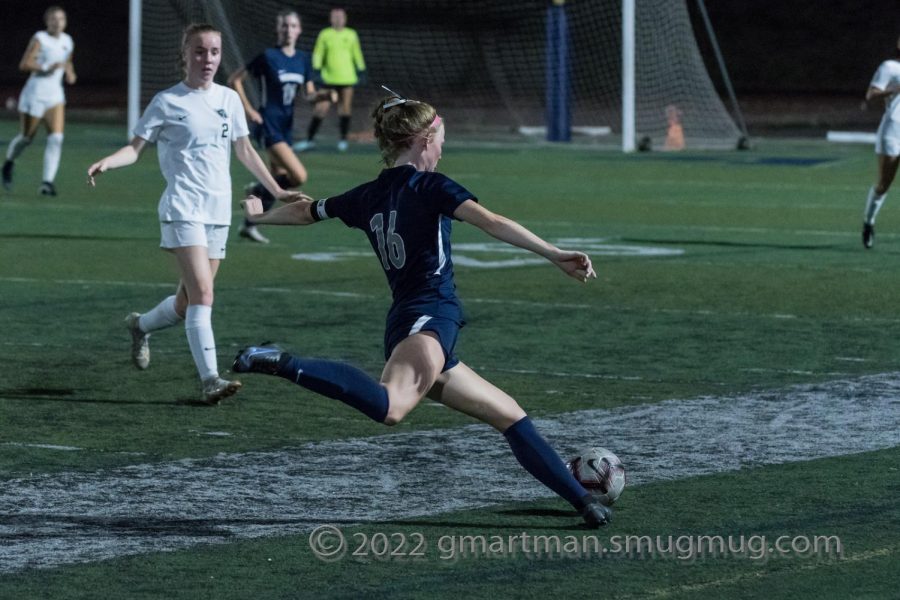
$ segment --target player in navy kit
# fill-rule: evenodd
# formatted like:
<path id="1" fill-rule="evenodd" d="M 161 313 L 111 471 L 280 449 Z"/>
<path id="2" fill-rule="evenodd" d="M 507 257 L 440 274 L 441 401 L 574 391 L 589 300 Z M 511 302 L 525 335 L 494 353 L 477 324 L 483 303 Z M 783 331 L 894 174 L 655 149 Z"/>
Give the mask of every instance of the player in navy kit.
<path id="1" fill-rule="evenodd" d="M 366 233 L 386 275 L 394 297 L 385 329 L 385 365 L 380 382 L 350 365 L 334 361 L 301 358 L 267 345 L 245 348 L 236 358 L 232 369 L 237 372 L 254 372 L 280 376 L 318 393 L 345 402 L 378 422 L 395 425 L 426 396 L 489 424 L 503 433 L 518 460 L 531 474 L 578 509 L 589 526 L 598 527 L 610 521 L 612 511 L 595 500 L 570 473 L 556 452 L 550 447 L 515 400 L 460 362 L 454 351 L 459 330 L 463 325 L 462 308 L 455 290 L 450 242 L 452 218 L 468 222 L 501 240 L 544 256 L 568 275 L 584 282 L 596 276 L 586 253 L 559 250 L 515 222 L 481 207 L 472 192 L 435 170 L 444 140 L 444 127 L 433 106 L 395 96 L 387 99 L 374 110 L 375 134 L 387 167 L 377 179 L 340 195 L 313 202 L 303 200 L 263 213 L 260 200 L 252 196 L 244 201 L 245 214 L 260 223 L 305 225 L 334 217 Z"/>
<path id="2" fill-rule="evenodd" d="M 248 119 L 261 133 L 262 142 L 268 152 L 270 170 L 281 187 L 287 189 L 303 185 L 308 179 L 307 171 L 292 150 L 292 139 L 294 100 L 300 94 L 307 102 L 337 101 L 337 92 L 325 90 L 317 93 L 313 81 L 313 75 L 309 55 L 295 47 L 302 30 L 300 15 L 292 10 L 283 10 L 276 17 L 277 46 L 267 49 L 229 77 L 228 83 L 239 95 Z M 261 102 L 258 112 L 250 101 L 243 84 L 248 74 L 258 79 L 261 85 Z M 239 231 L 242 237 L 265 243 L 269 242 L 250 221 L 246 221 Z M 262 198 L 266 210 L 274 203 L 275 198 L 257 181 L 251 188 L 253 194 Z"/>

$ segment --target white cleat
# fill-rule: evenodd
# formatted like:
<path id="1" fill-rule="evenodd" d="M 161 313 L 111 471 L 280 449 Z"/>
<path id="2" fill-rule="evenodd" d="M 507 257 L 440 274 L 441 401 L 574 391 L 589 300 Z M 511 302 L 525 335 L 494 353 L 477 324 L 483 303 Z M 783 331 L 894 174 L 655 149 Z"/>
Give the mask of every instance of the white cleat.
<path id="1" fill-rule="evenodd" d="M 140 313 L 132 312 L 125 319 L 126 326 L 132 337 L 132 346 L 131 355 L 134 366 L 142 371 L 149 367 L 150 359 L 149 340 L 150 334 L 146 333 L 140 329 L 139 324 Z"/>
<path id="2" fill-rule="evenodd" d="M 347 141 L 345 140 L 340 140 L 337 145 L 337 150 L 340 152 L 345 152 L 348 150 L 349 146 Z"/>
<path id="3" fill-rule="evenodd" d="M 293 146 L 294 151 L 300 153 L 308 151 L 313 150 L 316 146 L 315 142 L 310 140 L 303 140 L 295 143 Z"/>
<path id="4" fill-rule="evenodd" d="M 260 233 L 257 227 L 253 225 L 248 226 L 243 224 L 239 229 L 239 236 L 263 244 L 267 244 L 271 241 Z"/>
<path id="5" fill-rule="evenodd" d="M 213 405 L 218 404 L 220 400 L 231 396 L 237 393 L 242 387 L 242 383 L 236 380 L 232 381 L 223 379 L 220 377 L 216 376 L 208 379 L 203 382 L 203 401 L 207 404 Z"/>

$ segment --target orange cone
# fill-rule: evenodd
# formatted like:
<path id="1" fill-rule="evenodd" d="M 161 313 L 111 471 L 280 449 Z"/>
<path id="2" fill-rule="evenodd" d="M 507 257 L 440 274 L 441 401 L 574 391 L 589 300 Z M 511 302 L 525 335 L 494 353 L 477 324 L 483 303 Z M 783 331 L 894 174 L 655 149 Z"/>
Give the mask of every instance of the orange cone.
<path id="1" fill-rule="evenodd" d="M 664 145 L 664 150 L 681 150 L 685 148 L 685 142 L 683 128 L 681 122 L 681 111 L 674 105 L 670 105 L 666 107 L 666 115 L 668 123 L 667 135 Z"/>

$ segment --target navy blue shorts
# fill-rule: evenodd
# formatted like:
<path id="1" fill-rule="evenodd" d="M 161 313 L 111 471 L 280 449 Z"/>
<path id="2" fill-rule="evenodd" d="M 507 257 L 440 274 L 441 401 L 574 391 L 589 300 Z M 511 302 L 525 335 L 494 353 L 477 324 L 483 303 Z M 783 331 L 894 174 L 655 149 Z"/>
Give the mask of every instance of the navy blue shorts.
<path id="1" fill-rule="evenodd" d="M 455 348 L 460 330 L 464 325 L 455 320 L 443 317 L 433 317 L 416 313 L 402 313 L 393 316 L 389 315 L 384 338 L 385 360 L 389 359 L 395 347 L 406 338 L 421 331 L 430 331 L 436 333 L 445 357 L 445 362 L 442 372 L 449 370 L 458 364 L 459 360 L 455 353 Z"/>
<path id="2" fill-rule="evenodd" d="M 264 148 L 268 148 L 279 142 L 283 142 L 291 146 L 292 142 L 293 114 L 276 114 L 265 112 L 262 114 L 264 122 L 261 127 L 261 135 Z"/>

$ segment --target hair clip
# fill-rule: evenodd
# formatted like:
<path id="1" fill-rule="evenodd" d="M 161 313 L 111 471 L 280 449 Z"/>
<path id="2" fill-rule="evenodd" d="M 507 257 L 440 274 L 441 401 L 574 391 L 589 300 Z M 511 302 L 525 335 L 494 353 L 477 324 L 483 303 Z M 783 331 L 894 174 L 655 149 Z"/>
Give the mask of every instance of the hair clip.
<path id="1" fill-rule="evenodd" d="M 386 110 L 392 107 L 408 102 L 408 100 L 384 85 L 380 86 L 385 90 L 396 97 L 383 104 L 383 110 Z"/>

